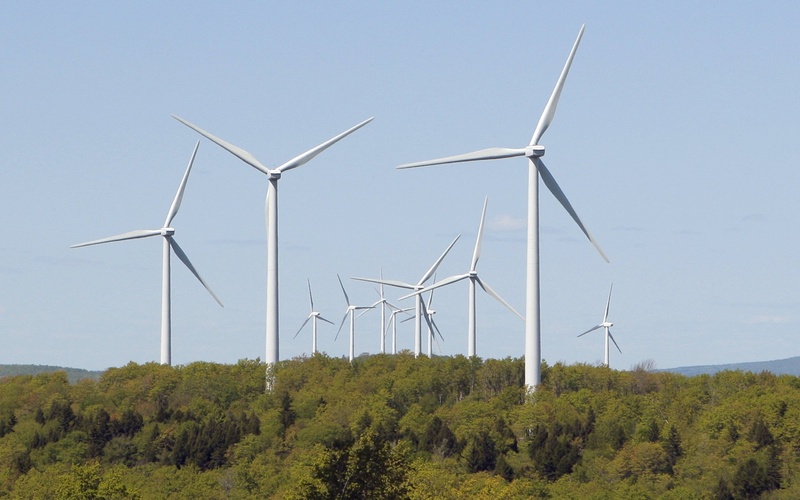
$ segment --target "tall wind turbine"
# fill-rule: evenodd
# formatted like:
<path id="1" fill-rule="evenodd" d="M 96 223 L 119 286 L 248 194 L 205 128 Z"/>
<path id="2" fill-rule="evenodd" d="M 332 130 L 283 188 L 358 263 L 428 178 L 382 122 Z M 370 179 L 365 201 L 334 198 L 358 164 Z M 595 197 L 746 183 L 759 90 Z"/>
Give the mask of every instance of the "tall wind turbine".
<path id="1" fill-rule="evenodd" d="M 171 268 L 170 263 L 171 251 L 174 251 L 176 255 L 208 291 L 217 303 L 221 306 L 223 305 L 208 285 L 198 273 L 174 238 L 175 229 L 170 226 L 180 207 L 189 176 L 199 145 L 199 140 L 192 153 L 189 163 L 173 200 L 162 228 L 147 230 L 138 230 L 118 235 L 74 245 L 70 248 L 75 248 L 118 241 L 156 236 L 163 236 L 162 255 L 162 310 L 161 333 L 161 364 L 171 365 Z"/>
<path id="2" fill-rule="evenodd" d="M 488 200 L 488 196 L 484 203 L 482 214 L 475 246 L 469 271 L 467 273 L 451 276 L 431 285 L 416 293 L 422 293 L 460 281 L 465 279 L 469 279 L 468 348 L 468 357 L 476 356 L 476 284 L 488 294 L 494 298 L 524 321 L 524 318 L 510 305 L 501 297 L 484 281 L 479 277 L 476 268 L 481 252 L 482 237 Z M 401 300 L 409 296 L 400 297 Z"/>
<path id="3" fill-rule="evenodd" d="M 424 283 L 433 275 L 444 258 L 459 238 L 460 238 L 460 233 L 446 249 L 416 284 L 412 284 L 395 280 L 389 280 L 366 278 L 354 277 L 353 279 L 357 280 L 378 283 L 382 283 L 391 286 L 412 290 L 421 290 L 425 287 Z M 415 357 L 418 357 L 421 351 L 422 336 L 421 331 L 422 311 L 424 307 L 422 300 L 421 295 L 417 295 L 415 309 L 415 344 L 414 351 Z"/>
<path id="4" fill-rule="evenodd" d="M 334 340 L 338 339 L 338 336 L 348 315 L 350 319 L 349 344 L 349 359 L 351 363 L 354 359 L 354 346 L 355 324 L 355 311 L 372 309 L 375 306 L 356 306 L 351 303 L 339 275 L 337 274 L 341 288 L 347 303 L 347 308 L 344 317 L 343 317 L 338 331 Z"/>
<path id="5" fill-rule="evenodd" d="M 397 168 L 410 168 L 449 163 L 508 158 L 522 156 L 528 158 L 529 167 L 528 187 L 527 236 L 526 307 L 525 364 L 525 383 L 528 390 L 534 390 L 541 381 L 541 350 L 539 249 L 538 180 L 540 175 L 545 185 L 568 212 L 607 263 L 609 261 L 580 219 L 550 172 L 541 159 L 546 150 L 539 142 L 542 136 L 552 122 L 560 95 L 576 51 L 584 31 L 586 25 L 582 26 L 554 89 L 545 107 L 529 144 L 522 148 L 490 148 L 470 153 L 427 161 L 401 165 Z"/>
<path id="6" fill-rule="evenodd" d="M 295 338 L 310 320 L 312 321 L 312 355 L 317 352 L 317 324 L 319 319 L 333 325 L 334 323 L 322 317 L 320 313 L 314 309 L 313 298 L 309 279 L 308 281 L 308 285 L 310 304 L 310 313 L 309 315 L 295 334 L 293 338 Z"/>
<path id="7" fill-rule="evenodd" d="M 369 118 L 323 143 L 293 158 L 273 170 L 265 166 L 250 153 L 213 135 L 182 119 L 173 115 L 175 119 L 207 138 L 243 161 L 266 175 L 269 182 L 266 200 L 267 240 L 267 296 L 266 319 L 266 361 L 269 373 L 270 367 L 279 361 L 278 274 L 278 181 L 281 177 L 282 173 L 303 165 L 337 142 L 370 122 L 374 118 Z"/>
<path id="8" fill-rule="evenodd" d="M 612 283 L 610 290 L 602 322 L 598 325 L 577 336 L 579 337 L 598 329 L 603 328 L 605 332 L 604 359 L 604 363 L 607 368 L 609 365 L 609 338 L 614 343 L 621 355 L 621 350 L 610 332 L 610 329 L 613 325 L 613 323 L 608 321 L 608 317 L 610 304 L 611 294 L 613 290 L 613 285 Z"/>

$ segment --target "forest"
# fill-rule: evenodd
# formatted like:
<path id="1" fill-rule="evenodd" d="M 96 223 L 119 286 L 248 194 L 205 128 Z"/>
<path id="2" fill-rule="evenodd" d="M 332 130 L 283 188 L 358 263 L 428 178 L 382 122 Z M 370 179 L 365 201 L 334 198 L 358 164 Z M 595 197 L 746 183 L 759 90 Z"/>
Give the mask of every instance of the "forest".
<path id="1" fill-rule="evenodd" d="M 722 499 L 755 498 L 800 498 L 800 379 L 794 376 L 732 371 L 691 377 L 650 370 L 646 362 L 626 372 L 590 365 L 542 364 L 542 385 L 528 395 L 523 388 L 524 360 L 419 356 L 404 354 L 364 356 L 351 362 L 321 354 L 279 362 L 275 368 L 271 390 L 265 391 L 265 364 L 258 360 L 242 360 L 232 365 L 198 362 L 183 366 L 132 363 L 105 371 L 99 379 L 70 383 L 64 372 L 0 378 L 0 496 L 31 499 L 58 498 L 80 499 L 163 498 L 231 499 L 248 498 L 311 499 L 615 498 Z"/>

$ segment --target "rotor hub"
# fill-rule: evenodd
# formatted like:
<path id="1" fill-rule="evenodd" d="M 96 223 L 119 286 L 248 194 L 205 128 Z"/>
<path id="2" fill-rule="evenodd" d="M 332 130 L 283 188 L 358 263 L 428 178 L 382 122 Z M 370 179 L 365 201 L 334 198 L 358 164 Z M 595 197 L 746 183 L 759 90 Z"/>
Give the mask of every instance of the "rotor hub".
<path id="1" fill-rule="evenodd" d="M 536 144 L 538 145 L 527 146 L 525 149 L 525 156 L 529 158 L 536 157 L 540 157 L 545 154 L 545 150 L 544 146 Z"/>

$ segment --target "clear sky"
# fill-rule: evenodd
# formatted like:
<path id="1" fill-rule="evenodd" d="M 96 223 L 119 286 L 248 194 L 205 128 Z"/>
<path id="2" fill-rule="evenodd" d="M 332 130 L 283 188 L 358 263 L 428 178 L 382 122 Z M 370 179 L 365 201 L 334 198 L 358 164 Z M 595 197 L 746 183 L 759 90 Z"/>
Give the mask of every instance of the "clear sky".
<path id="1" fill-rule="evenodd" d="M 600 362 L 603 348 L 601 331 L 575 338 L 601 320 L 609 285 L 615 283 L 610 316 L 622 354 L 612 351 L 611 366 L 624 369 L 651 358 L 658 368 L 774 359 L 797 356 L 800 319 L 798 197 L 800 185 L 800 56 L 800 5 L 796 2 L 307 2 L 30 2 L 4 2 L 0 19 L 0 363 L 51 364 L 93 369 L 159 359 L 161 243 L 158 237 L 70 250 L 69 245 L 133 230 L 160 228 L 199 135 L 169 117 L 174 113 L 249 151 L 271 168 L 373 115 L 376 120 L 280 180 L 280 352 L 282 360 L 310 352 L 310 329 L 291 339 L 308 313 L 306 278 L 311 279 L 317 309 L 338 325 L 346 307 L 335 274 L 417 280 L 457 233 L 463 234 L 436 277 L 467 272 L 484 197 L 490 197 L 479 274 L 518 310 L 524 311 L 527 160 L 521 158 L 397 171 L 396 165 L 497 146 L 522 147 L 528 142 L 582 22 L 587 25 L 554 120 L 543 139 L 548 167 L 611 261 L 607 265 L 548 191 L 541 187 L 542 353 L 547 362 Z M 174 220 L 177 240 L 226 307 L 221 309 L 177 260 L 173 267 L 173 364 L 211 361 L 227 363 L 264 356 L 266 239 L 264 214 L 265 176 L 203 138 L 180 213 Z M 523 323 L 483 293 L 478 298 L 478 356 L 500 358 L 524 354 Z M 463 282 L 437 292 L 433 303 L 446 354 L 466 353 L 467 284 Z M 356 352 L 378 352 L 379 313 L 371 312 L 356 321 Z M 334 342 L 336 327 L 320 325 L 320 348 L 333 356 L 347 355 L 346 331 Z M 376 300 L 374 286 L 346 279 L 348 294 L 359 306 Z M 413 347 L 410 321 L 400 325 L 400 347 Z M 402 293 L 386 288 L 392 302 Z"/>

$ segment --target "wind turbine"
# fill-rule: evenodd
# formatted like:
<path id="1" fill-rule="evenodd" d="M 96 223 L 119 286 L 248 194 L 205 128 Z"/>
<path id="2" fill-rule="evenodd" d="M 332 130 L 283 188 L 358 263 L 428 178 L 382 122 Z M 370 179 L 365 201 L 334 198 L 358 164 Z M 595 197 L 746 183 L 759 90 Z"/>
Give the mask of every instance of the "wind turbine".
<path id="1" fill-rule="evenodd" d="M 392 304 L 385 298 L 384 291 L 384 282 L 379 282 L 379 300 L 372 304 L 373 309 L 379 305 L 381 306 L 380 328 L 379 332 L 380 336 L 380 352 L 385 354 L 385 343 L 386 321 L 386 309 L 387 305 L 391 310 L 399 309 Z M 380 280 L 383 280 L 382 268 L 380 274 Z M 362 315 L 366 313 L 368 311 L 363 311 Z"/>
<path id="2" fill-rule="evenodd" d="M 550 172 L 541 159 L 546 150 L 540 143 L 540 139 L 553 120 L 557 104 L 567 75 L 584 31 L 585 24 L 581 28 L 564 67 L 540 118 L 529 144 L 522 148 L 491 148 L 460 155 L 401 165 L 397 168 L 410 168 L 449 163 L 508 158 L 522 156 L 528 158 L 528 180 L 526 304 L 525 367 L 525 383 L 529 391 L 534 390 L 541 381 L 541 350 L 539 247 L 538 180 L 540 175 L 545 185 L 568 212 L 607 263 L 609 261 L 580 219 Z"/>
<path id="3" fill-rule="evenodd" d="M 269 375 L 271 365 L 273 366 L 279 361 L 278 274 L 278 181 L 283 173 L 290 170 L 303 165 L 337 142 L 370 122 L 374 118 L 369 118 L 321 144 L 293 158 L 273 170 L 265 166 L 250 153 L 217 137 L 182 119 L 173 115 L 175 119 L 207 138 L 243 161 L 266 175 L 269 182 L 266 200 L 267 238 L 267 294 L 266 317 L 266 361 Z"/>
<path id="4" fill-rule="evenodd" d="M 118 241 L 142 238 L 159 235 L 163 237 L 162 266 L 162 300 L 161 343 L 161 364 L 171 365 L 171 268 L 170 263 L 171 251 L 174 251 L 176 255 L 207 290 L 218 304 L 223 305 L 208 285 L 199 274 L 179 245 L 174 239 L 175 229 L 170 226 L 180 207 L 189 176 L 199 145 L 199 140 L 192 153 L 189 163 L 173 200 L 162 228 L 146 230 L 137 230 L 118 235 L 74 245 L 70 248 L 75 248 Z"/>
<path id="5" fill-rule="evenodd" d="M 488 203 L 488 196 L 484 203 L 482 214 L 475 246 L 469 271 L 467 273 L 451 276 L 431 285 L 416 293 L 422 293 L 460 281 L 465 279 L 469 280 L 468 348 L 468 357 L 476 356 L 476 284 L 488 294 L 494 298 L 524 321 L 524 318 L 510 305 L 503 299 L 484 281 L 479 277 L 476 269 L 481 250 L 482 239 L 486 210 Z M 400 300 L 409 297 L 409 295 L 400 298 Z"/>
<path id="6" fill-rule="evenodd" d="M 312 323 L 312 355 L 317 352 L 317 325 L 319 319 L 333 325 L 334 323 L 322 317 L 319 312 L 315 311 L 314 306 L 312 293 L 309 279 L 308 281 L 308 285 L 310 304 L 310 313 L 293 337 L 294 339 L 311 319 Z"/>
<path id="7" fill-rule="evenodd" d="M 395 280 L 389 280 L 355 277 L 351 279 L 376 283 L 382 283 L 387 285 L 412 290 L 421 290 L 425 287 L 424 284 L 434 273 L 444 258 L 459 238 L 460 238 L 460 233 L 446 249 L 416 284 L 412 284 Z M 424 307 L 421 296 L 417 294 L 415 309 L 415 344 L 414 351 L 415 357 L 418 357 L 421 351 L 421 344 L 422 338 L 421 331 L 422 311 Z"/>
<path id="8" fill-rule="evenodd" d="M 613 290 L 613 285 L 612 283 L 610 290 L 602 322 L 598 325 L 577 336 L 579 337 L 598 329 L 603 328 L 605 332 L 604 361 L 605 366 L 609 367 L 609 338 L 614 343 L 621 355 L 621 350 L 610 332 L 610 329 L 613 325 L 613 323 L 608 321 L 608 317 L 610 304 L 611 294 Z"/>
<path id="9" fill-rule="evenodd" d="M 436 342 L 435 334 L 438 333 L 443 342 L 444 339 L 440 331 L 433 318 L 436 312 L 432 307 L 432 302 L 434 291 L 431 289 L 429 296 L 427 306 L 424 306 L 424 312 L 423 310 L 428 327 L 428 349 L 427 354 L 429 358 L 432 358 L 432 346 L 434 342 Z"/>
<path id="10" fill-rule="evenodd" d="M 375 306 L 356 306 L 351 303 L 339 275 L 336 274 L 347 303 L 347 308 L 344 316 L 341 322 L 334 341 L 337 339 L 346 319 L 349 315 L 350 320 L 349 345 L 349 359 L 351 363 L 354 359 L 354 346 L 355 324 L 355 311 L 372 309 Z"/>
<path id="11" fill-rule="evenodd" d="M 397 337 L 397 326 L 396 315 L 402 313 L 406 313 L 415 308 L 405 308 L 403 309 L 396 309 L 391 311 L 389 323 L 387 324 L 386 331 L 388 330 L 391 325 L 392 331 L 392 354 L 397 354 L 397 345 L 396 341 Z"/>

